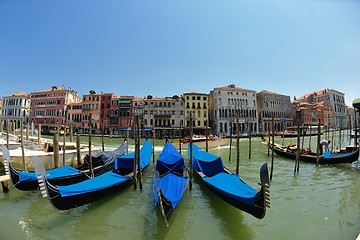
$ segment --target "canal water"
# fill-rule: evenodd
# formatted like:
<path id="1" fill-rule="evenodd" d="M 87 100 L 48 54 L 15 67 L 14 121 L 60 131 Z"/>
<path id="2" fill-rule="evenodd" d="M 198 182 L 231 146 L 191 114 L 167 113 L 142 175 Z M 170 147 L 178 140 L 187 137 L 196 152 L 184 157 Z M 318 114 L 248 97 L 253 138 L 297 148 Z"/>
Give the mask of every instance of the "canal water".
<path id="1" fill-rule="evenodd" d="M 317 166 L 307 163 L 301 163 L 299 173 L 294 175 L 294 161 L 275 156 L 273 177 L 270 188 L 271 206 L 264 219 L 260 220 L 227 204 L 205 188 L 195 178 L 192 190 L 187 189 L 185 195 L 167 227 L 158 209 L 154 208 L 152 184 L 153 180 L 153 165 L 150 166 L 144 176 L 143 190 L 130 188 L 96 202 L 68 211 L 60 211 L 53 208 L 47 199 L 42 198 L 40 192 L 21 192 L 11 186 L 9 193 L 0 192 L 0 239 L 37 239 L 64 239 L 68 240 L 91 239 L 202 239 L 307 239 L 356 239 L 360 232 L 360 164 L 345 164 L 334 166 Z M 254 188 L 259 189 L 259 170 L 261 165 L 266 162 L 271 166 L 271 151 L 269 158 L 266 146 L 260 143 L 260 138 L 252 138 L 252 154 L 249 160 L 248 139 L 240 139 L 240 177 Z M 229 145 L 214 148 L 209 151 L 222 157 L 226 166 L 235 171 L 236 161 L 235 139 L 233 140 L 232 157 L 229 162 Z M 113 149 L 122 143 L 124 139 L 105 139 L 105 149 Z M 156 140 L 155 157 L 160 154 L 164 140 Z M 93 144 L 100 147 L 101 138 L 93 138 Z M 348 143 L 348 139 L 342 138 L 342 146 Z M 295 139 L 285 139 L 285 143 L 295 141 Z M 133 142 L 130 142 L 130 151 L 134 149 Z M 187 153 L 184 149 L 183 155 L 187 160 Z M 87 138 L 83 136 L 82 143 L 86 142 Z M 313 136 L 313 149 L 315 149 L 315 140 Z M 281 143 L 281 139 L 277 137 L 276 142 Z M 307 137 L 304 144 L 308 144 Z"/>

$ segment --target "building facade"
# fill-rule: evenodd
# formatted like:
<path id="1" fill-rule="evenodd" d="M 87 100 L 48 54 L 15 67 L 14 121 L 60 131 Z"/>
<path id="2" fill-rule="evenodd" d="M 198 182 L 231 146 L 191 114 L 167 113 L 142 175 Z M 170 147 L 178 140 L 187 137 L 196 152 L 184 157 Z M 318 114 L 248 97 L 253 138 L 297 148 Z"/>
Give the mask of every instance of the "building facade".
<path id="1" fill-rule="evenodd" d="M 120 135 L 124 137 L 126 136 L 127 129 L 131 127 L 132 119 L 131 120 L 132 112 L 132 102 L 134 98 L 133 96 L 115 96 L 115 94 L 111 100 L 110 106 L 110 110 L 105 115 L 109 115 L 108 119 L 104 119 L 104 123 L 106 130 L 112 134 L 113 135 Z M 107 104 L 109 103 L 104 103 Z"/>
<path id="2" fill-rule="evenodd" d="M 84 94 L 82 98 L 82 126 L 81 132 L 84 133 L 89 133 L 89 129 L 92 133 L 100 133 L 101 111 L 101 99 L 102 95 L 101 94 L 97 94 L 95 91 L 91 90 L 88 94 Z"/>
<path id="3" fill-rule="evenodd" d="M 305 126 L 317 126 L 319 122 L 324 128 L 324 130 L 329 130 L 334 124 L 334 112 L 330 105 L 324 102 L 317 103 L 313 103 L 293 101 L 292 106 L 293 104 L 293 114 L 291 115 L 296 116 L 296 112 L 300 112 L 298 113 L 299 119 L 299 124 Z M 296 125 L 297 124 L 295 116 L 294 118 L 294 125 Z"/>
<path id="4" fill-rule="evenodd" d="M 325 107 L 326 106 L 330 106 L 332 108 L 334 115 L 333 126 L 330 126 L 337 129 L 341 128 L 345 128 L 348 124 L 348 118 L 346 110 L 346 106 L 345 102 L 344 93 L 337 91 L 333 89 L 325 89 L 317 92 L 310 93 L 296 99 L 297 102 L 307 102 L 313 104 L 324 102 Z"/>
<path id="5" fill-rule="evenodd" d="M 184 105 L 183 98 L 176 95 L 172 97 L 166 97 L 160 98 L 149 95 L 144 98 L 134 98 L 133 103 L 132 116 L 140 116 L 142 134 L 146 136 L 150 136 L 153 132 L 151 131 L 155 130 L 156 137 L 161 138 L 165 137 L 170 138 L 178 137 L 180 133 L 180 128 L 184 129 Z"/>
<path id="6" fill-rule="evenodd" d="M 185 130 L 187 134 L 189 134 L 190 126 L 190 119 L 192 118 L 193 133 L 198 135 L 205 134 L 207 127 L 210 134 L 212 132 L 210 127 L 209 120 L 209 98 L 208 94 L 192 92 L 190 93 L 186 93 L 183 95 L 184 103 L 184 116 Z M 192 114 L 192 116 L 189 115 Z"/>
<path id="7" fill-rule="evenodd" d="M 239 128 L 241 134 L 246 134 L 250 132 L 253 134 L 258 132 L 258 119 L 257 106 L 256 91 L 237 87 L 233 84 L 228 86 L 215 88 L 210 92 L 209 102 L 210 120 L 214 135 L 229 136 L 237 133 L 236 118 L 236 112 L 239 112 Z"/>
<path id="8" fill-rule="evenodd" d="M 28 93 L 22 92 L 17 92 L 17 93 L 6 96 L 2 98 L 1 123 L 1 129 L 4 130 L 6 129 L 7 120 L 9 120 L 9 129 L 13 130 L 18 129 L 22 129 L 23 125 L 29 124 L 30 104 L 30 97 Z"/>
<path id="9" fill-rule="evenodd" d="M 30 93 L 31 104 L 30 105 L 30 120 L 37 128 L 41 124 L 46 126 L 55 125 L 64 125 L 65 121 L 66 106 L 71 103 L 81 101 L 80 97 L 78 97 L 77 92 L 70 88 L 60 87 L 53 86 L 51 89 L 45 90 L 37 91 Z"/>
<path id="10" fill-rule="evenodd" d="M 73 124 L 73 130 L 74 132 L 78 132 L 82 127 L 82 109 L 83 105 L 82 102 L 75 102 L 73 103 L 69 103 L 68 106 L 68 121 L 67 121 L 69 125 L 72 124 Z"/>
<path id="11" fill-rule="evenodd" d="M 272 122 L 272 117 L 274 117 L 274 132 L 280 132 L 293 125 L 292 108 L 290 97 L 285 95 L 275 93 L 263 90 L 256 94 L 258 115 L 260 132 L 264 131 L 265 132 L 269 132 L 271 128 Z"/>

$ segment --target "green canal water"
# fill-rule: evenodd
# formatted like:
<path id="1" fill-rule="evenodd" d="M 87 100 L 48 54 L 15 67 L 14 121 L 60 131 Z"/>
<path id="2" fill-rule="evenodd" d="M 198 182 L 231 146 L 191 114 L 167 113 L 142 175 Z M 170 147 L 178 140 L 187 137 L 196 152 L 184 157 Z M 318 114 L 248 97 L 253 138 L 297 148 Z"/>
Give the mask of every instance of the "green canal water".
<path id="1" fill-rule="evenodd" d="M 68 211 L 60 211 L 53 208 L 47 199 L 42 198 L 39 192 L 20 192 L 10 185 L 10 191 L 6 194 L 0 191 L 0 239 L 64 239 L 68 240 L 75 239 L 190 239 L 300 239 L 344 239 L 354 240 L 360 234 L 360 164 L 346 164 L 334 166 L 316 166 L 312 164 L 301 163 L 299 174 L 293 175 L 294 161 L 275 156 L 273 178 L 270 189 L 271 197 L 271 206 L 264 219 L 259 220 L 225 203 L 206 189 L 195 179 L 192 190 L 187 189 L 183 198 L 170 223 L 170 227 L 166 227 L 165 223 L 157 208 L 153 207 L 153 164 L 149 167 L 144 177 L 143 190 L 130 188 L 96 202 Z M 262 163 L 268 162 L 270 171 L 271 158 L 265 145 L 261 144 L 259 138 L 252 138 L 252 157 L 248 160 L 248 139 L 241 139 L 240 175 L 243 180 L 255 188 L 259 190 L 259 169 Z M 233 141 L 232 158 L 229 163 L 229 146 L 218 147 L 209 151 L 222 157 L 227 167 L 235 171 L 235 141 Z M 105 139 L 105 149 L 113 149 L 122 143 L 123 139 Z M 160 154 L 164 140 L 156 140 L 155 157 Z M 100 146 L 101 138 L 93 138 L 93 145 Z M 133 142 L 130 142 L 130 150 L 134 149 Z M 82 143 L 86 142 L 87 138 L 83 136 Z M 285 143 L 291 141 L 295 139 L 285 139 Z M 181 153 L 187 158 L 186 150 Z M 342 139 L 344 146 L 348 139 Z M 275 141 L 281 143 L 280 138 Z"/>

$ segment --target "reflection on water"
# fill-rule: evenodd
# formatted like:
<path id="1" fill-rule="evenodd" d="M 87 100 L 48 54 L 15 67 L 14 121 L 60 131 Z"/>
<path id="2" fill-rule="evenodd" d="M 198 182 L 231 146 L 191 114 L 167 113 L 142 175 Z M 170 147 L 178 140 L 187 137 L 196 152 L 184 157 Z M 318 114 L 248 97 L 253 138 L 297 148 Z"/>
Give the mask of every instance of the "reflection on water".
<path id="1" fill-rule="evenodd" d="M 271 199 L 271 206 L 264 219 L 259 220 L 225 203 L 205 187 L 199 185 L 199 181 L 195 180 L 191 191 L 187 189 L 181 202 L 167 227 L 158 209 L 154 207 L 152 186 L 153 168 L 152 163 L 144 176 L 143 190 L 130 188 L 91 204 L 68 211 L 59 211 L 54 209 L 47 199 L 42 199 L 39 192 L 21 192 L 12 187 L 7 194 L 0 192 L 0 239 L 146 239 L 309 239 L 355 239 L 360 231 L 360 170 L 355 167 L 360 164 L 345 164 L 337 166 L 316 166 L 312 164 L 300 163 L 300 173 L 293 175 L 294 161 L 275 156 L 273 178 L 270 189 Z M 267 156 L 267 146 L 260 144 L 260 138 L 252 138 L 252 158 L 248 160 L 248 139 L 240 139 L 240 177 L 254 188 L 259 189 L 259 168 L 265 162 L 271 165 L 271 158 Z M 228 159 L 229 150 L 227 146 L 216 147 L 210 151 L 223 157 L 224 162 L 229 169 L 235 171 L 236 152 L 233 143 L 232 156 L 230 163 Z M 120 145 L 124 139 L 105 139 L 105 148 L 109 150 Z M 161 150 L 165 140 L 156 140 L 156 158 Z M 100 145 L 101 139 L 93 137 L 93 144 Z M 133 151 L 134 147 L 131 141 L 129 151 Z M 186 150 L 181 153 L 187 158 Z M 83 143 L 88 139 L 82 137 Z"/>

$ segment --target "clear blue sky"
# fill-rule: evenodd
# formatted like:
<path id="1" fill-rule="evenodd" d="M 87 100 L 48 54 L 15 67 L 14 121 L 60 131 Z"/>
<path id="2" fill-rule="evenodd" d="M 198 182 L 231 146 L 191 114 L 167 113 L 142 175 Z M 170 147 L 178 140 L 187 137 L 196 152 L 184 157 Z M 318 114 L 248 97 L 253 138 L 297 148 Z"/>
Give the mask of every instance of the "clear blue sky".
<path id="1" fill-rule="evenodd" d="M 355 98 L 360 97 L 360 1 L 352 0 L 278 0 L 229 0 L 225 1 L 213 0 L 180 1 L 158 0 L 0 0 L 0 97 L 20 91 L 30 92 L 49 88 L 54 85 L 71 87 L 82 95 L 92 89 L 98 92 L 112 92 L 118 95 L 133 95 L 139 97 L 150 95 L 161 97 L 190 92 L 208 93 L 214 88 L 234 83 L 238 87 L 259 91 L 264 89 L 293 97 L 331 87 L 344 93 L 346 102 L 349 106 Z"/>

